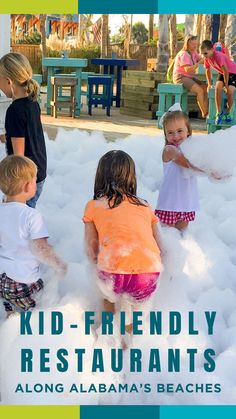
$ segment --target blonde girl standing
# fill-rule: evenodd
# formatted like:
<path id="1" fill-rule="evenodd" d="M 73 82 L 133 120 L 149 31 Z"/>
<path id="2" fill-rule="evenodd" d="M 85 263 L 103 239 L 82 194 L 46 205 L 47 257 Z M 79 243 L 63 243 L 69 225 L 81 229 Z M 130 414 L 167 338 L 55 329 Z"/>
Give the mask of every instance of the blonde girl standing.
<path id="1" fill-rule="evenodd" d="M 46 176 L 47 159 L 45 141 L 40 116 L 40 108 L 37 101 L 38 89 L 38 84 L 32 78 L 32 69 L 28 60 L 24 55 L 17 53 L 10 53 L 3 56 L 0 60 L 0 88 L 8 98 L 12 98 L 13 101 L 7 110 L 5 120 L 6 144 L 7 154 L 10 155 L 14 154 L 28 157 L 35 163 L 38 169 L 37 176 L 37 189 L 34 197 L 27 202 L 28 205 L 34 208 L 41 193 Z"/>

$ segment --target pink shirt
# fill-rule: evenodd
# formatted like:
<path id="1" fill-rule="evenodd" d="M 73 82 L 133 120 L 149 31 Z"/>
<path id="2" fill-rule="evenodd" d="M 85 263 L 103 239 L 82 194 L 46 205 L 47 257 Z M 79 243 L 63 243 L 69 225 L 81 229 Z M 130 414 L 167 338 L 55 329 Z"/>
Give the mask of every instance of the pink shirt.
<path id="1" fill-rule="evenodd" d="M 186 51 L 181 50 L 176 56 L 175 61 L 173 72 L 173 79 L 177 77 L 178 75 L 182 75 L 191 78 L 195 75 L 195 71 L 191 72 L 193 73 L 188 73 L 184 70 L 184 66 L 189 65 L 187 66 L 191 66 L 198 62 L 201 58 L 200 54 L 196 52 L 192 52 L 191 55 Z"/>
<path id="2" fill-rule="evenodd" d="M 204 62 L 204 66 L 206 69 L 213 68 L 218 72 L 221 74 L 223 74 L 222 66 L 224 65 L 228 70 L 228 72 L 232 74 L 236 74 L 236 63 L 233 62 L 227 55 L 223 53 L 218 51 L 214 51 L 213 56 L 212 58 L 205 58 Z"/>

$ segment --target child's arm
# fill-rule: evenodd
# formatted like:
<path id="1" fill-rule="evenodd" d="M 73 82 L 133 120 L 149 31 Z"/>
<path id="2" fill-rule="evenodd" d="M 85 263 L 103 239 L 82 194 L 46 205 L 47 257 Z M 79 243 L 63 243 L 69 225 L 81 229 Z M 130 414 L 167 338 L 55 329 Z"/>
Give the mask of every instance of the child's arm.
<path id="1" fill-rule="evenodd" d="M 226 66 L 222 65 L 222 69 L 223 73 L 224 82 L 226 90 L 227 90 L 228 86 L 229 76 L 229 72 Z"/>
<path id="2" fill-rule="evenodd" d="M 191 169 L 195 171 L 201 172 L 204 173 L 204 171 L 190 163 L 189 161 L 184 155 L 181 151 L 174 146 L 170 145 L 166 145 L 163 152 L 163 160 L 164 162 L 173 161 L 178 165 L 184 168 Z"/>
<path id="3" fill-rule="evenodd" d="M 86 251 L 87 255 L 91 262 L 95 263 L 96 264 L 97 263 L 97 259 L 99 248 L 99 244 L 98 233 L 95 226 L 93 222 L 86 222 L 85 225 L 85 241 Z"/>
<path id="4" fill-rule="evenodd" d="M 31 245 L 32 253 L 36 256 L 39 261 L 52 267 L 55 271 L 61 275 L 65 275 L 67 270 L 67 265 L 58 257 L 53 248 L 48 242 L 46 237 L 44 238 L 34 239 L 31 241 Z"/>
<path id="5" fill-rule="evenodd" d="M 25 138 L 23 137 L 12 137 L 11 140 L 13 149 L 13 153 L 16 155 L 24 156 L 25 150 Z"/>
<path id="6" fill-rule="evenodd" d="M 212 69 L 208 68 L 206 70 L 207 89 L 210 89 L 212 86 L 212 75 L 211 70 Z"/>

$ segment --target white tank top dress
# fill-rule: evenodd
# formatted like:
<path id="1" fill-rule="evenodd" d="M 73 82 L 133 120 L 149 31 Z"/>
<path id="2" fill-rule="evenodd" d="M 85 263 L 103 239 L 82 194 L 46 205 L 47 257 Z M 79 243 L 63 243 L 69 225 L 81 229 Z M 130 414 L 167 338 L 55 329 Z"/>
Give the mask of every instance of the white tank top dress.
<path id="1" fill-rule="evenodd" d="M 163 162 L 164 170 L 164 176 L 161 184 L 158 198 L 157 203 L 157 210 L 168 211 L 173 212 L 191 212 L 195 211 L 199 209 L 199 204 L 196 175 L 190 169 L 186 169 L 178 165 L 174 161 Z"/>

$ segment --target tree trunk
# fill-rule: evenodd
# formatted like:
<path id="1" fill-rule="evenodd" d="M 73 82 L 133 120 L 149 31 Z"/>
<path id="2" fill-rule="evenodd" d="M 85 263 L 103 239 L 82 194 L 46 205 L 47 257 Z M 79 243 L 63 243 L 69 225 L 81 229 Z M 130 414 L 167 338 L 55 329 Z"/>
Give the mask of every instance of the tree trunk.
<path id="1" fill-rule="evenodd" d="M 109 53 L 109 15 L 107 14 L 103 14 L 102 17 L 101 40 L 101 58 L 103 58 L 108 57 Z"/>
<path id="2" fill-rule="evenodd" d="M 201 14 L 197 14 L 196 16 L 195 14 L 195 18 L 193 34 L 198 36 L 200 40 L 201 33 L 202 23 L 202 19 L 203 15 Z"/>
<path id="3" fill-rule="evenodd" d="M 204 40 L 208 39 L 209 41 L 211 38 L 211 26 L 212 18 L 211 14 L 204 14 L 203 17 L 203 28 L 201 41 Z"/>
<path id="4" fill-rule="evenodd" d="M 177 50 L 177 37 L 176 20 L 176 14 L 172 14 L 171 13 L 169 22 L 170 32 L 170 57 L 172 60 L 176 56 Z"/>
<path id="5" fill-rule="evenodd" d="M 168 40 L 168 15 L 166 14 L 160 14 L 159 17 L 159 38 L 157 52 L 157 72 L 164 73 L 167 71 L 169 61 Z"/>
<path id="6" fill-rule="evenodd" d="M 149 24 L 148 37 L 148 41 L 152 40 L 153 39 L 154 25 L 154 14 L 149 14 Z"/>
<path id="7" fill-rule="evenodd" d="M 228 16 L 226 29 L 225 34 L 225 44 L 226 46 L 229 50 L 230 54 L 234 57 L 234 61 L 236 61 L 236 15 L 234 14 L 229 14 Z"/>
<path id="8" fill-rule="evenodd" d="M 39 15 L 40 25 L 41 41 L 42 53 L 42 58 L 46 57 L 46 27 L 45 29 L 47 15 L 43 14 L 41 14 Z M 42 79 L 43 83 L 46 83 L 47 81 L 47 68 L 43 66 L 42 67 Z"/>
<path id="9" fill-rule="evenodd" d="M 194 26 L 194 19 L 195 15 L 193 14 L 186 14 L 185 17 L 185 36 L 190 35 L 188 34 L 193 34 Z"/>
<path id="10" fill-rule="evenodd" d="M 14 14 L 12 15 L 11 16 L 11 39 L 13 46 L 16 42 L 16 27 L 15 29 L 16 23 L 16 16 L 18 16 Z"/>
<path id="11" fill-rule="evenodd" d="M 225 37 L 225 30 L 226 30 L 228 14 L 224 14 L 220 15 L 220 20 L 219 37 L 218 39 L 219 41 L 224 43 Z"/>

